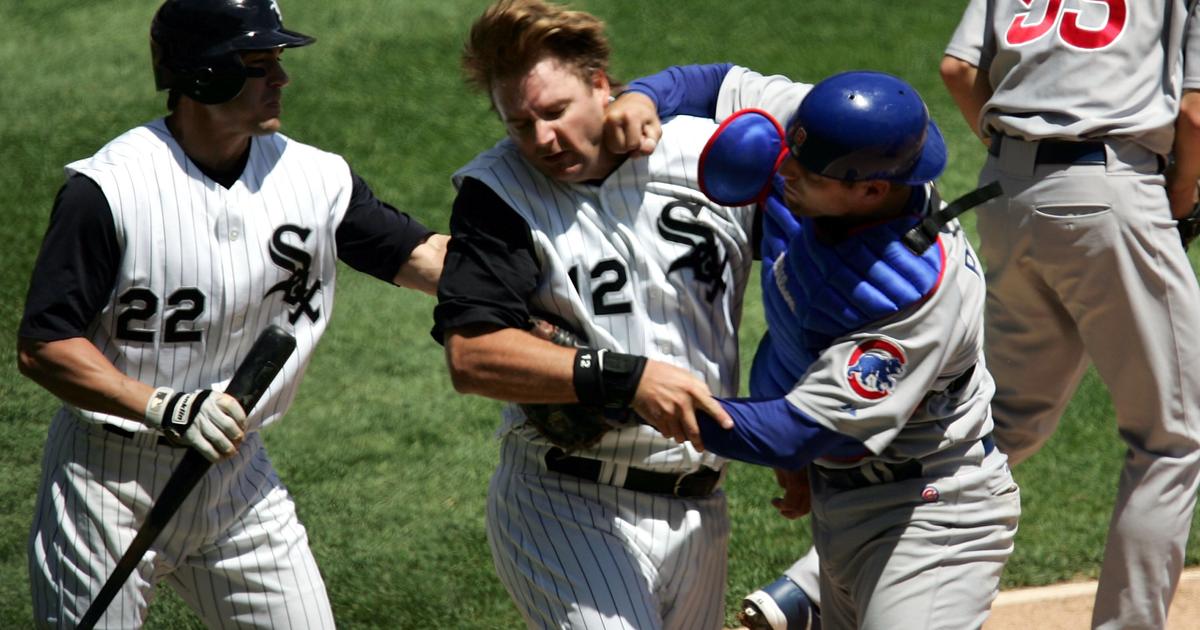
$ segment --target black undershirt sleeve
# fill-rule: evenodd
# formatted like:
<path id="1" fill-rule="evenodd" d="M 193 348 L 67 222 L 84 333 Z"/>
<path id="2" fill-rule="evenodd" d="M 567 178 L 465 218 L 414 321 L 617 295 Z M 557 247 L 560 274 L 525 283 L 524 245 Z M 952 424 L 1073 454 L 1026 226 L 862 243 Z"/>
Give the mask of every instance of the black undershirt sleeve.
<path id="1" fill-rule="evenodd" d="M 414 218 L 377 198 L 366 182 L 352 170 L 353 189 L 348 209 L 336 231 L 337 257 L 352 268 L 390 283 L 416 247 L 425 241 L 433 232 Z"/>
<path id="2" fill-rule="evenodd" d="M 50 219 L 32 274 L 18 336 L 39 341 L 53 341 L 83 336 L 87 328 L 107 303 L 115 284 L 121 253 L 110 207 L 104 194 L 93 180 L 83 175 L 73 175 L 60 189 L 55 200 Z"/>
<path id="3" fill-rule="evenodd" d="M 454 202 L 450 223 L 451 237 L 438 290 L 438 303 L 434 311 L 433 338 L 443 344 L 446 331 L 471 325 L 488 324 L 500 327 L 528 328 L 529 311 L 528 301 L 538 284 L 541 273 L 528 224 L 490 188 L 478 180 L 467 178 L 463 183 Z"/>

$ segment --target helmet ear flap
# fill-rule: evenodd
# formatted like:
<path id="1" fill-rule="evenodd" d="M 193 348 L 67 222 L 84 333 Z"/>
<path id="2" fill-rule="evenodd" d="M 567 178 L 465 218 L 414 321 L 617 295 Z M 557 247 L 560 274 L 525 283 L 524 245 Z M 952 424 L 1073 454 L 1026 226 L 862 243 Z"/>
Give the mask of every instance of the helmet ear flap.
<path id="1" fill-rule="evenodd" d="M 266 74 L 259 69 L 247 69 L 239 63 L 221 63 L 217 60 L 211 59 L 205 64 L 187 68 L 173 67 L 164 60 L 166 56 L 160 45 L 151 39 L 153 67 L 157 90 L 171 89 L 207 105 L 221 104 L 237 97 L 243 89 L 247 76 L 259 76 Z"/>
<path id="2" fill-rule="evenodd" d="M 210 105 L 225 103 L 237 97 L 245 85 L 246 77 L 244 72 L 233 70 L 224 70 L 210 66 L 205 66 L 197 69 L 186 78 L 185 85 L 180 87 L 182 92 L 193 99 L 203 104 Z"/>

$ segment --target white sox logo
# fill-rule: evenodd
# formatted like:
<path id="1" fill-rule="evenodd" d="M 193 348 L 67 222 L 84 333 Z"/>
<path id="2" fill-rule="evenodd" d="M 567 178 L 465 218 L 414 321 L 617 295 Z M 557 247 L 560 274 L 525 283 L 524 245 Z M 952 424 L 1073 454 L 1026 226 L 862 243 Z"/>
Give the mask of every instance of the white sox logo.
<path id="1" fill-rule="evenodd" d="M 282 17 L 281 13 L 280 8 L 276 0 L 271 0 L 270 4 L 270 8 L 275 14 L 277 18 L 282 23 Z"/>
<path id="2" fill-rule="evenodd" d="M 697 281 L 708 284 L 709 288 L 706 297 L 710 302 L 714 301 L 727 286 L 722 276 L 727 263 L 727 257 L 718 243 L 711 228 L 685 219 L 699 216 L 702 207 L 697 204 L 681 201 L 676 201 L 665 206 L 659 218 L 658 227 L 660 235 L 666 240 L 693 247 L 691 251 L 671 263 L 668 273 L 685 268 L 691 268 Z M 672 212 L 678 209 L 685 213 L 682 217 L 677 217 Z"/>
<path id="3" fill-rule="evenodd" d="M 302 249 L 287 244 L 283 239 L 286 234 L 295 234 L 303 244 L 312 230 L 289 224 L 285 224 L 275 230 L 270 245 L 270 258 L 280 267 L 291 273 L 289 278 L 274 285 L 266 292 L 265 297 L 277 291 L 282 292 L 284 303 L 297 307 L 289 314 L 289 321 L 294 325 L 302 315 L 307 315 L 313 323 L 320 318 L 319 305 L 315 307 L 310 303 L 322 286 L 320 280 L 314 281 L 312 285 L 308 285 L 310 267 L 312 259 L 311 255 Z"/>

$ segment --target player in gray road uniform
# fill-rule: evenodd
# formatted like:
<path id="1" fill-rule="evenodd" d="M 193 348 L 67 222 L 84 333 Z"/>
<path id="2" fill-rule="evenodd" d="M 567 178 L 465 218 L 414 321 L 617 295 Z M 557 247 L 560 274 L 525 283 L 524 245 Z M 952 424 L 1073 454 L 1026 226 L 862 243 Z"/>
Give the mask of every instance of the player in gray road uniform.
<path id="1" fill-rule="evenodd" d="M 1196 89 L 1200 87 L 1200 21 L 1194 0 L 1145 3 L 1116 0 L 1074 3 L 1040 0 L 972 0 L 947 48 L 941 74 L 968 123 L 989 148 L 980 181 L 999 180 L 1007 193 L 979 210 L 978 229 L 987 270 L 987 358 L 998 384 L 993 406 L 997 443 L 1017 464 L 1034 454 L 1053 432 L 1090 359 L 1111 392 L 1120 435 L 1128 447 L 1109 531 L 1091 623 L 1102 628 L 1162 628 L 1181 572 L 1200 476 L 1200 376 L 1193 357 L 1200 347 L 1200 291 L 1171 216 L 1184 217 L 1195 199 L 1196 176 L 1200 171 Z M 1166 179 L 1162 168 L 1173 151 L 1177 169 Z"/>
<path id="2" fill-rule="evenodd" d="M 1010 553 L 1020 508 L 1018 489 L 991 438 L 989 403 L 994 387 L 982 359 L 983 280 L 973 252 L 957 222 L 941 213 L 942 204 L 932 183 L 947 162 L 941 135 L 916 91 L 894 76 L 871 72 L 845 72 L 810 86 L 729 66 L 680 67 L 630 85 L 655 97 L 664 118 L 675 112 L 713 114 L 724 123 L 701 157 L 700 185 L 721 204 L 763 198 L 763 299 L 769 329 L 757 351 L 750 379 L 751 399 L 721 401 L 735 422 L 731 432 L 704 421 L 701 426 L 705 446 L 723 456 L 775 467 L 789 486 L 811 479 L 814 543 L 820 554 L 820 590 L 824 628 L 975 628 L 981 625 L 998 590 L 1000 572 Z M 786 139 L 777 122 L 746 106 L 760 107 L 788 121 Z M 802 510 L 795 495 L 784 509 Z"/>
<path id="3" fill-rule="evenodd" d="M 727 207 L 709 201 L 695 185 L 695 168 L 705 140 L 717 127 L 711 120 L 681 117 L 663 126 L 663 136 L 645 159 L 632 160 L 602 147 L 602 127 L 612 88 L 607 72 L 609 50 L 602 22 L 592 15 L 533 0 L 494 2 L 472 26 L 463 61 L 473 83 L 484 91 L 506 127 L 509 136 L 465 165 L 452 179 L 458 191 L 451 220 L 452 236 L 435 312 L 435 334 L 444 335 L 448 364 L 457 390 L 517 403 L 589 403 L 626 416 L 631 409 L 647 423 L 621 422 L 592 445 L 568 452 L 538 432 L 520 404 L 504 407 L 500 460 L 488 491 L 487 533 L 497 573 L 526 623 L 535 628 L 716 630 L 722 626 L 728 534 L 727 504 L 719 486 L 726 460 L 699 449 L 696 409 L 724 416 L 711 394 L 737 393 L 740 306 L 752 265 L 753 206 Z M 529 318 L 534 315 L 556 319 L 583 337 L 591 348 L 568 349 L 530 335 Z"/>
<path id="4" fill-rule="evenodd" d="M 49 429 L 28 549 L 34 621 L 40 627 L 73 627 L 89 607 L 189 446 L 215 463 L 148 551 L 98 623 L 98 627 L 134 628 L 143 624 L 158 581 L 169 583 L 209 627 L 333 628 L 329 599 L 291 498 L 272 468 L 259 431 L 284 415 L 331 316 L 338 259 L 379 279 L 433 293 L 447 240 L 380 201 L 342 159 L 279 134 L 281 89 L 290 81 L 279 60 L 284 48 L 309 45 L 313 38 L 283 28 L 276 1 L 266 0 L 169 0 L 156 13 L 151 30 L 156 83 L 168 93 L 168 115 L 123 133 L 91 157 L 70 164 L 34 269 L 17 344 L 21 371 L 64 401 Z M 249 415 L 223 390 L 262 329 L 274 323 L 295 334 L 298 348 Z"/>

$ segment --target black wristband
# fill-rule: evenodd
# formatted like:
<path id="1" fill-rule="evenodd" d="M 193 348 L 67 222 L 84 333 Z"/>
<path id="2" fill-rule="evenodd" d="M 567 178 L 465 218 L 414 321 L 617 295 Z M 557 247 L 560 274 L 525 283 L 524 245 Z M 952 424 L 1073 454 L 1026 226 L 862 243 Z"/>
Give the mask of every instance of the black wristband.
<path id="1" fill-rule="evenodd" d="M 579 402 L 588 405 L 599 406 L 604 403 L 604 386 L 601 373 L 601 355 L 606 351 L 589 348 L 579 348 L 575 353 L 573 372 L 573 383 L 577 398 Z"/>
<path id="2" fill-rule="evenodd" d="M 611 409 L 626 409 L 632 403 L 648 359 L 644 356 L 612 352 L 604 349 L 580 348 L 576 353 L 574 362 L 573 383 L 578 401 L 583 404 Z"/>
<path id="3" fill-rule="evenodd" d="M 605 408 L 622 409 L 628 408 L 634 398 L 641 378 L 646 366 L 647 360 L 646 356 L 609 352 L 605 352 L 601 358 L 601 379 L 603 384 L 604 404 Z"/>

